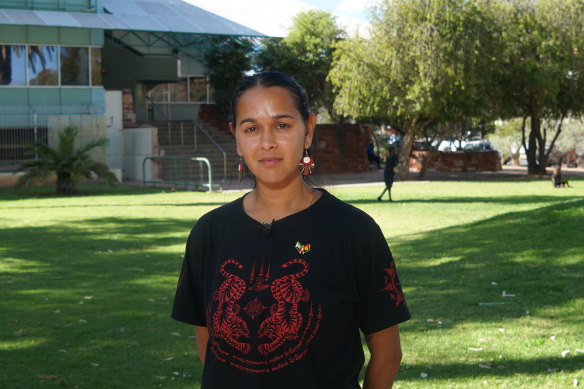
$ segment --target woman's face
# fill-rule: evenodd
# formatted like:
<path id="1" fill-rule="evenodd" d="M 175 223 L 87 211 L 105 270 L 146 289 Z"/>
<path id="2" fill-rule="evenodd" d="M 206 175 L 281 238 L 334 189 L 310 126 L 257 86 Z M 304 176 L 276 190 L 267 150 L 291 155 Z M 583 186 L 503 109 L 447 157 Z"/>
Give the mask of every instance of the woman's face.
<path id="1" fill-rule="evenodd" d="M 283 186 L 298 178 L 299 174 L 298 166 L 303 154 L 303 150 L 311 146 L 315 121 L 315 117 L 312 113 L 306 121 L 302 117 L 289 91 L 280 87 L 255 87 L 246 91 L 238 100 L 235 107 L 236 123 L 230 123 L 230 129 L 236 138 L 237 152 L 245 161 L 247 166 L 254 175 L 258 183 Z"/>

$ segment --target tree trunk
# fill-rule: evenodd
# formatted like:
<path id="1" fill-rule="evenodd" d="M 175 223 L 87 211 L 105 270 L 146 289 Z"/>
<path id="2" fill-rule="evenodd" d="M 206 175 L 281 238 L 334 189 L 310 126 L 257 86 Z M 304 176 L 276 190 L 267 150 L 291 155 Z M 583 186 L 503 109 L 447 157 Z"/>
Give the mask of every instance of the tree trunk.
<path id="1" fill-rule="evenodd" d="M 402 180 L 407 180 L 409 176 L 409 167 L 410 157 L 414 140 L 416 136 L 417 130 L 416 125 L 417 117 L 410 124 L 407 128 L 403 139 L 403 143 L 400 148 L 399 155 L 399 165 L 397 174 L 396 179 L 401 181 Z"/>
<path id="2" fill-rule="evenodd" d="M 545 156 L 545 165 L 547 165 L 547 161 L 551 153 L 560 134 L 562 129 L 562 125 L 566 115 L 564 113 L 560 119 L 554 126 L 555 130 L 556 131 L 548 149 L 547 150 Z"/>
<path id="3" fill-rule="evenodd" d="M 60 171 L 62 172 L 57 172 L 57 177 L 56 188 L 57 194 L 71 194 L 75 193 L 75 184 L 71 178 L 71 174 L 68 172 L 64 172 Z"/>
<path id="4" fill-rule="evenodd" d="M 422 180 L 426 177 L 425 176 L 429 162 L 433 156 L 435 152 L 434 150 L 427 150 L 424 158 L 422 161 L 421 167 L 419 172 L 416 178 L 418 180 Z"/>
<path id="5" fill-rule="evenodd" d="M 541 135 L 541 120 L 537 115 L 533 114 L 530 116 L 531 122 L 531 127 L 529 135 L 529 140 L 528 149 L 526 151 L 528 166 L 528 174 L 546 174 L 545 163 L 545 145 L 542 145 L 543 139 Z"/>

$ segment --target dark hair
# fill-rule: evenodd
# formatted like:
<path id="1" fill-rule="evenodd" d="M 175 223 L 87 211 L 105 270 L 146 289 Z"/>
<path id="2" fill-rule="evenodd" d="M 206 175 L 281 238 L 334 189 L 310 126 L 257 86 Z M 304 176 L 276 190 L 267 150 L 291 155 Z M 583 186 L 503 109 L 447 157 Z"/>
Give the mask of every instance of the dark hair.
<path id="1" fill-rule="evenodd" d="M 310 113 L 308 99 L 302 86 L 291 76 L 285 73 L 278 71 L 265 71 L 250 76 L 246 76 L 239 84 L 236 89 L 231 102 L 231 117 L 234 128 L 236 125 L 236 118 L 235 111 L 236 105 L 240 97 L 248 90 L 255 87 L 261 87 L 265 88 L 272 87 L 280 87 L 289 91 L 299 112 L 304 120 L 308 119 Z"/>

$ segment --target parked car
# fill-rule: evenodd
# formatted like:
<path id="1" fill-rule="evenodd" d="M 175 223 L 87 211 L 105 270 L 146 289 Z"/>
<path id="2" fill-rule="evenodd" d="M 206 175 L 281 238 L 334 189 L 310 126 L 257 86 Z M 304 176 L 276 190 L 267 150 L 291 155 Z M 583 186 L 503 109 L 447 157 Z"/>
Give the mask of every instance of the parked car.
<path id="1" fill-rule="evenodd" d="M 458 150 L 458 145 L 460 145 L 460 142 L 456 140 L 444 140 L 438 145 L 438 149 L 439 151 L 448 152 L 454 152 Z"/>
<path id="2" fill-rule="evenodd" d="M 463 146 L 463 150 L 484 151 L 490 151 L 495 150 L 489 141 L 481 140 L 475 140 L 471 141 L 467 141 L 465 145 Z"/>

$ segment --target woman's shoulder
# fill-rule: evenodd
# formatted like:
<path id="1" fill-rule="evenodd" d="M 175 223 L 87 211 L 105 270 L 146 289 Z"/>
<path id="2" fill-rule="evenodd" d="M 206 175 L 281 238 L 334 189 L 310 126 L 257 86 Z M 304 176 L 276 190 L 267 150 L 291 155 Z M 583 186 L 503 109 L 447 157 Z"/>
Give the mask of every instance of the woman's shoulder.
<path id="1" fill-rule="evenodd" d="M 237 217 L 242 206 L 241 203 L 243 198 L 239 198 L 228 203 L 222 205 L 202 215 L 196 222 L 193 228 L 193 231 L 198 230 L 204 230 L 217 228 L 221 228 L 226 223 L 233 223 L 235 218 Z"/>
<path id="2" fill-rule="evenodd" d="M 348 226 L 353 230 L 377 228 L 377 224 L 373 218 L 369 214 L 353 205 L 342 200 L 325 190 L 323 190 L 323 200 L 325 200 L 323 208 L 323 215 L 327 220 L 328 223 L 334 223 L 334 225 L 343 225 Z"/>

